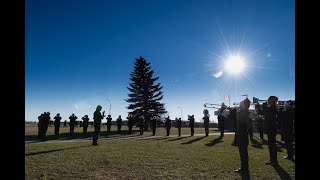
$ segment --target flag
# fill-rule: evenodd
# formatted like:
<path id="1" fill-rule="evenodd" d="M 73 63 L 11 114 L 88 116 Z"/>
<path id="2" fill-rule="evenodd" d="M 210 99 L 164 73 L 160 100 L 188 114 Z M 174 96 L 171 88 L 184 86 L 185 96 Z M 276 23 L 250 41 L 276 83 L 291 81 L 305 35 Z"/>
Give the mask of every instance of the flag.
<path id="1" fill-rule="evenodd" d="M 225 101 L 226 100 L 229 99 L 229 96 L 224 96 Z"/>

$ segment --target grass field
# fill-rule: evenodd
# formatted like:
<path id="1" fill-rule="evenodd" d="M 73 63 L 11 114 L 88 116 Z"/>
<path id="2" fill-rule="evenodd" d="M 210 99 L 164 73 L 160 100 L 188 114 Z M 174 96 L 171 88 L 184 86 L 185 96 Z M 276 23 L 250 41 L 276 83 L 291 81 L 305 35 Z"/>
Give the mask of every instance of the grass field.
<path id="1" fill-rule="evenodd" d="M 240 160 L 238 148 L 232 144 L 235 135 L 226 135 L 222 141 L 217 140 L 218 136 L 170 137 L 165 137 L 165 132 L 163 128 L 157 129 L 157 135 L 162 137 L 155 139 L 139 139 L 99 141 L 100 146 L 92 146 L 90 141 L 80 142 L 59 143 L 25 144 L 25 179 L 135 179 L 241 179 L 241 176 L 234 172 L 240 165 Z M 249 143 L 248 149 L 249 155 L 249 166 L 251 179 L 295 179 L 295 163 L 281 157 L 287 154 L 283 143 L 278 135 L 277 139 L 278 153 L 278 160 L 281 167 L 276 169 L 271 166 L 263 164 L 269 159 L 268 147 L 266 142 L 255 139 L 255 141 Z M 34 136 L 37 132 L 37 127 L 26 127 L 26 139 Z M 190 130 L 184 127 L 181 134 L 189 134 Z M 48 132 L 48 136 L 53 135 L 53 127 L 49 127 Z M 204 133 L 204 129 L 195 129 L 195 133 Z M 172 128 L 171 134 L 177 134 L 177 128 Z M 118 135 L 113 133 L 111 137 L 120 136 L 128 136 L 124 134 Z M 60 132 L 68 132 L 68 128 L 62 128 Z M 211 129 L 209 133 L 218 132 L 216 129 Z M 81 128 L 76 128 L 74 132 L 81 132 Z M 152 132 L 146 132 L 144 136 L 150 136 Z M 68 134 L 63 134 L 61 138 L 66 138 Z M 102 133 L 105 133 L 105 126 Z M 134 135 L 139 134 L 136 131 Z M 259 136 L 255 133 L 255 137 Z"/>

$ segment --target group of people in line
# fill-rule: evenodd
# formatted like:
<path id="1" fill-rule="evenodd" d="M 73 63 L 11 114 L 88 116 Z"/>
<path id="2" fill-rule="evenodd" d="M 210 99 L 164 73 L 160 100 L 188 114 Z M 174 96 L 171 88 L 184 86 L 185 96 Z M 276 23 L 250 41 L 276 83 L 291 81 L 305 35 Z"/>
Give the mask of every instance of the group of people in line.
<path id="1" fill-rule="evenodd" d="M 279 124 L 281 125 L 281 139 L 285 141 L 288 155 L 284 157 L 285 159 L 294 160 L 294 150 L 293 146 L 294 136 L 294 126 L 295 112 L 292 101 L 288 101 L 285 107 L 278 110 L 276 103 L 279 99 L 275 96 L 270 96 L 267 101 L 261 107 L 259 103 L 255 107 L 256 115 L 256 120 L 258 124 L 258 128 L 260 139 L 264 141 L 264 131 L 267 135 L 268 138 L 269 160 L 265 163 L 274 166 L 278 166 L 276 140 L 277 129 Z M 234 143 L 238 146 L 241 163 L 241 167 L 234 172 L 240 173 L 244 176 L 249 176 L 249 158 L 247 149 L 249 140 L 253 138 L 252 118 L 250 116 L 249 106 L 251 102 L 247 97 L 244 101 L 240 102 L 240 108 L 230 108 L 230 113 L 229 118 L 235 122 L 235 130 Z M 93 115 L 94 123 L 94 132 L 92 145 L 97 146 L 101 128 L 101 123 L 105 116 L 105 110 L 101 114 L 102 107 L 98 105 Z M 135 116 L 129 113 L 128 118 L 128 133 L 132 135 L 132 127 L 138 122 L 140 135 L 142 135 L 145 127 L 145 121 L 143 116 Z M 38 117 L 39 121 L 38 126 L 39 130 L 38 135 L 42 139 L 46 134 L 50 120 L 50 112 L 45 112 Z M 220 109 L 218 117 L 218 128 L 220 132 L 220 139 L 224 138 L 224 124 L 225 118 L 222 114 L 223 109 Z M 206 108 L 203 112 L 204 115 L 203 120 L 205 131 L 205 136 L 209 136 L 209 112 Z M 61 119 L 59 112 L 54 118 L 55 131 L 55 135 L 59 134 L 60 121 Z M 82 118 L 83 134 L 87 136 L 87 131 L 89 119 L 87 114 Z M 169 115 L 165 120 L 166 136 L 170 136 L 170 130 L 172 125 L 172 121 Z M 69 117 L 70 121 L 70 135 L 74 134 L 74 127 L 77 117 L 73 114 Z M 192 137 L 194 134 L 194 126 L 195 122 L 194 115 L 188 116 L 189 125 Z M 157 123 L 157 117 L 150 118 L 151 123 L 152 135 L 155 136 Z M 182 122 L 181 118 L 176 118 L 176 123 L 178 130 L 178 136 L 181 136 L 181 132 Z M 117 119 L 117 133 L 121 133 L 122 120 L 120 115 Z M 107 133 L 111 133 L 111 115 L 107 115 Z"/>

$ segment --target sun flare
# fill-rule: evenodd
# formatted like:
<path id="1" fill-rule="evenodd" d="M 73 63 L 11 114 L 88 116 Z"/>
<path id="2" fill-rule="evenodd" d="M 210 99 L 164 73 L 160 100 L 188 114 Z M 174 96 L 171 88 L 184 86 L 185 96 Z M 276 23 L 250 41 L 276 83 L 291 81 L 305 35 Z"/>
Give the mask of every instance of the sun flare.
<path id="1" fill-rule="evenodd" d="M 224 68 L 227 72 L 232 74 L 236 74 L 240 73 L 244 71 L 246 64 L 245 66 L 245 62 L 243 58 L 239 56 L 231 56 L 225 61 Z"/>

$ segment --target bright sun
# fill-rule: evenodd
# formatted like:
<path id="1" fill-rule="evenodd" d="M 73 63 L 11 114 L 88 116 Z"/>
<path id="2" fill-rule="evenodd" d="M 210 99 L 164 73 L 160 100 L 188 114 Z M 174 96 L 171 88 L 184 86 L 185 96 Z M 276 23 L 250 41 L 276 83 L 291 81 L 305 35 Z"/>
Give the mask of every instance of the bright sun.
<path id="1" fill-rule="evenodd" d="M 232 74 L 237 74 L 243 72 L 245 67 L 245 63 L 243 58 L 239 56 L 230 56 L 226 61 L 224 67 L 226 71 Z"/>

